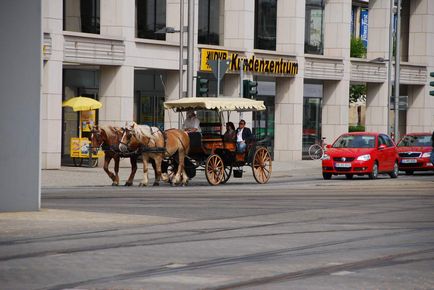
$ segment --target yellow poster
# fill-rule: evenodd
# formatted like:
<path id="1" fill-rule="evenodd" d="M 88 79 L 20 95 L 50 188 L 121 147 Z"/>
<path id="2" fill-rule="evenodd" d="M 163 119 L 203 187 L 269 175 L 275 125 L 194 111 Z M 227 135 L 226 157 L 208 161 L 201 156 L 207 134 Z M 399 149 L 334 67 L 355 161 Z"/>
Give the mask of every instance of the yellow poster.
<path id="1" fill-rule="evenodd" d="M 90 132 L 95 124 L 96 115 L 96 111 L 94 110 L 91 110 L 87 111 L 82 111 L 81 114 L 81 122 L 82 132 Z"/>
<path id="2" fill-rule="evenodd" d="M 225 60 L 229 58 L 229 52 L 224 50 L 220 50 L 202 49 L 201 52 L 201 63 L 200 70 L 203 71 L 207 71 L 211 72 L 212 70 L 210 66 L 208 64 L 208 60 L 219 60 L 217 59 Z"/>

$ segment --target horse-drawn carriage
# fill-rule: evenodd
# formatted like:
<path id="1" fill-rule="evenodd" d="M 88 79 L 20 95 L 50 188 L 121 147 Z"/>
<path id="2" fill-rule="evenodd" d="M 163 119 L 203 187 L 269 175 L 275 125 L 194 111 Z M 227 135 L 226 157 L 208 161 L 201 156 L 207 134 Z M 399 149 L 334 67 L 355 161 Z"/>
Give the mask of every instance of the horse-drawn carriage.
<path id="1" fill-rule="evenodd" d="M 247 149 L 243 152 L 238 152 L 236 148 L 236 141 L 224 139 L 222 129 L 224 122 L 224 113 L 226 113 L 228 121 L 230 112 L 237 112 L 260 111 L 265 110 L 264 102 L 242 98 L 234 98 L 224 97 L 214 98 L 210 97 L 206 98 L 196 98 L 186 98 L 164 102 L 165 109 L 170 109 L 180 112 L 192 110 L 197 111 L 204 111 L 213 122 L 201 122 L 202 133 L 190 133 L 190 150 L 184 161 L 185 169 L 187 175 L 190 179 L 194 177 L 198 168 L 204 168 L 207 181 L 212 185 L 218 185 L 227 182 L 233 173 L 234 177 L 242 177 L 242 166 L 251 166 L 254 178 L 260 184 L 267 183 L 271 176 L 272 168 L 272 162 L 270 153 L 261 140 L 252 139 L 248 144 Z M 178 170 L 178 160 L 175 158 L 165 158 L 162 164 L 162 171 L 168 173 L 169 177 Z"/>

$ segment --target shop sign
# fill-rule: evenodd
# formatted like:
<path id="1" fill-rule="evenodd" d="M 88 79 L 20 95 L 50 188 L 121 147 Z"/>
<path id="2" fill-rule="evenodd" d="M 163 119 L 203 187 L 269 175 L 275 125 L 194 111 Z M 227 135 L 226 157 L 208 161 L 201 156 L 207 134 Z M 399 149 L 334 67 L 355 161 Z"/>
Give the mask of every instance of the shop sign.
<path id="1" fill-rule="evenodd" d="M 201 62 L 200 71 L 212 71 L 208 63 L 208 60 L 230 60 L 229 69 L 231 71 L 239 71 L 242 64 L 243 64 L 243 70 L 248 72 L 259 73 L 268 73 L 275 74 L 296 75 L 298 72 L 298 63 L 290 60 L 281 58 L 279 59 L 274 59 L 256 58 L 254 55 L 249 58 L 246 57 L 237 53 L 224 50 L 218 50 L 202 49 L 201 54 Z"/>

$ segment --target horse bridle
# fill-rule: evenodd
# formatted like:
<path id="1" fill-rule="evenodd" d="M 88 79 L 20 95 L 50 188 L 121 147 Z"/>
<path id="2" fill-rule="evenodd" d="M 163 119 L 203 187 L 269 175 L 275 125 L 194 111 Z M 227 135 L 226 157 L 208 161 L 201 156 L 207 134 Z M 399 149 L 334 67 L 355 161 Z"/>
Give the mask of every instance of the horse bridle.
<path id="1" fill-rule="evenodd" d="M 131 139 L 134 135 L 131 129 L 125 128 L 127 127 L 122 127 L 123 132 L 121 140 L 120 139 L 119 144 L 121 144 L 129 148 L 130 142 L 131 144 Z M 122 142 L 124 135 L 126 135 L 127 141 L 127 143 Z"/>
<path id="2" fill-rule="evenodd" d="M 104 141 L 103 140 L 101 137 L 101 131 L 99 130 L 92 129 L 91 134 L 91 140 L 93 139 L 93 135 L 95 135 L 97 142 L 100 145 L 97 147 L 95 148 L 100 148 L 102 145 Z M 92 146 L 92 141 L 90 144 L 91 148 Z"/>

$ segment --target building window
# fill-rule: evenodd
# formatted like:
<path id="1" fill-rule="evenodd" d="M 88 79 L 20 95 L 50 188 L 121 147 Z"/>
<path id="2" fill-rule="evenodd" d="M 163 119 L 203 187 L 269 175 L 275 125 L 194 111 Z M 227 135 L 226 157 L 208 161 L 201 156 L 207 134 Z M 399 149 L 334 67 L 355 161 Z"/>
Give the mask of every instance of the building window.
<path id="1" fill-rule="evenodd" d="M 137 37 L 140 38 L 160 40 L 165 40 L 167 36 L 163 33 L 156 33 L 156 31 L 166 27 L 166 0 L 136 0 L 136 17 Z"/>
<path id="2" fill-rule="evenodd" d="M 276 50 L 276 33 L 277 11 L 277 0 L 255 0 L 255 39 L 254 48 L 257 49 L 272 50 Z"/>
<path id="3" fill-rule="evenodd" d="M 64 15 L 64 31 L 71 31 L 89 33 L 100 34 L 100 0 L 64 0 L 64 7 L 63 11 Z"/>
<path id="4" fill-rule="evenodd" d="M 198 43 L 201 44 L 215 45 L 219 45 L 219 16 L 220 18 L 219 0 L 199 0 L 199 12 L 198 35 Z"/>
<path id="5" fill-rule="evenodd" d="M 306 0 L 306 5 L 305 28 L 305 53 L 314 54 L 323 54 L 323 29 L 324 7 L 324 0 Z"/>

